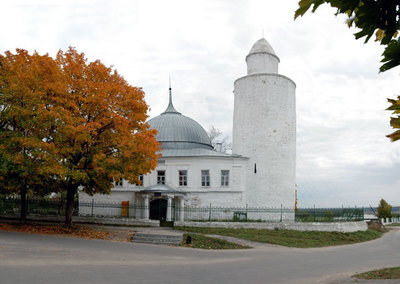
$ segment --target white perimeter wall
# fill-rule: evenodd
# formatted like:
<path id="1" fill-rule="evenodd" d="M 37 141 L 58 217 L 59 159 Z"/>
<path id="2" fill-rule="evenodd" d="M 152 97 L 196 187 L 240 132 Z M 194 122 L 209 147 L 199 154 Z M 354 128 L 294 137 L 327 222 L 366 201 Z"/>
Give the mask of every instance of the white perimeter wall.
<path id="1" fill-rule="evenodd" d="M 292 222 L 274 223 L 255 222 L 251 223 L 241 222 L 197 222 L 175 221 L 174 226 L 201 227 L 226 228 L 236 228 L 259 229 L 288 229 L 302 231 L 332 231 L 345 232 L 366 231 L 368 227 L 366 223 L 362 221 L 358 222 L 351 222 L 329 223 L 296 223 Z"/>

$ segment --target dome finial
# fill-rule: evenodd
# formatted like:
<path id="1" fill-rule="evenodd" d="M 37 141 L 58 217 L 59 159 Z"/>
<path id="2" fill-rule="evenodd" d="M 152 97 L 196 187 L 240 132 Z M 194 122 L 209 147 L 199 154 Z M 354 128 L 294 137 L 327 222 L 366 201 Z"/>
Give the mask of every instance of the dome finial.
<path id="1" fill-rule="evenodd" d="M 168 113 L 175 113 L 180 114 L 174 107 L 172 101 L 172 93 L 171 82 L 171 78 L 169 75 L 169 103 L 167 109 L 161 114 Z"/>
<path id="2" fill-rule="evenodd" d="M 171 80 L 171 76 L 169 76 L 169 104 L 173 105 L 172 104 L 172 95 Z"/>

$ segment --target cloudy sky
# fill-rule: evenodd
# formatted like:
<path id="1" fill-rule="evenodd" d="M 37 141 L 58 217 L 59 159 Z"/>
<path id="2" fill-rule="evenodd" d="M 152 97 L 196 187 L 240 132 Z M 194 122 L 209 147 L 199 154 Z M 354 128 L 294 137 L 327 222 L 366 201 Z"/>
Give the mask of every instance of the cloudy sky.
<path id="1" fill-rule="evenodd" d="M 400 205 L 400 142 L 392 143 L 384 136 L 390 132 L 388 105 L 386 98 L 400 95 L 400 68 L 378 75 L 379 62 L 383 48 L 372 41 L 366 45 L 356 40 L 345 24 L 343 17 L 334 17 L 334 9 L 322 7 L 315 13 L 293 21 L 298 0 L 275 1 L 271 0 L 196 0 L 151 0 L 111 1 L 96 0 L 64 1 L 52 0 L 18 1 L 0 0 L 2 15 L 0 19 L 0 52 L 22 48 L 54 56 L 58 50 L 74 46 L 91 60 L 99 59 L 107 65 L 112 65 L 132 85 L 142 87 L 146 93 L 146 100 L 151 108 L 150 118 L 159 114 L 167 107 L 168 93 L 168 77 L 171 75 L 175 108 L 198 122 L 206 129 L 213 125 L 231 137 L 233 110 L 233 81 L 246 74 L 245 57 L 254 43 L 264 35 L 280 58 L 280 73 L 293 79 L 297 85 L 297 185 L 300 206 L 376 206 L 381 197 L 393 205 Z"/>

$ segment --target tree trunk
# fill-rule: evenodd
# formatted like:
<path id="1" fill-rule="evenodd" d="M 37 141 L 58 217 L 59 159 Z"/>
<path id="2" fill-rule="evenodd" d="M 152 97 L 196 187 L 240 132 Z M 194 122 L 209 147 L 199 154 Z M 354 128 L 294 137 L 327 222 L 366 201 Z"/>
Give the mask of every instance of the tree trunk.
<path id="1" fill-rule="evenodd" d="M 21 200 L 20 201 L 20 223 L 22 224 L 26 224 L 27 220 L 27 205 L 26 194 L 27 192 L 26 187 L 22 187 L 24 188 L 21 188 L 20 193 Z"/>
<path id="2" fill-rule="evenodd" d="M 69 185 L 67 189 L 66 211 L 65 220 L 65 225 L 69 225 L 68 226 L 72 225 L 72 218 L 73 212 L 74 198 L 77 190 L 77 186 L 73 185 Z"/>

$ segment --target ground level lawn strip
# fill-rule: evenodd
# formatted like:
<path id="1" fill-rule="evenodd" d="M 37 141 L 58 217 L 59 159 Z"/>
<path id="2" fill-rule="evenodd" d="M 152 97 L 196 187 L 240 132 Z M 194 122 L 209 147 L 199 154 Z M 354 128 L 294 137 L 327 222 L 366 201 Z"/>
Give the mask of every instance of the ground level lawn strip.
<path id="1" fill-rule="evenodd" d="M 274 244 L 291 247 L 307 248 L 308 247 L 319 247 L 339 245 L 358 243 L 375 239 L 380 237 L 383 233 L 370 230 L 347 233 L 335 232 L 300 231 L 292 230 L 272 230 L 264 229 L 260 230 L 256 229 L 238 229 L 216 228 L 179 227 L 175 227 L 176 230 L 181 230 L 187 232 L 192 232 L 196 233 L 228 236 L 257 242 Z"/>
<path id="2" fill-rule="evenodd" d="M 183 237 L 183 241 L 181 242 L 181 246 L 189 247 L 193 248 L 210 249 L 243 249 L 250 248 L 249 246 L 245 246 L 237 244 L 224 240 L 216 238 L 208 237 L 203 235 L 195 234 L 184 234 Z M 186 240 L 189 235 L 191 238 L 191 244 L 186 244 Z"/>
<path id="3" fill-rule="evenodd" d="M 355 277 L 361 279 L 400 279 L 400 267 L 394 267 L 390 268 L 386 268 L 377 270 L 374 270 L 354 275 L 353 277 Z"/>

